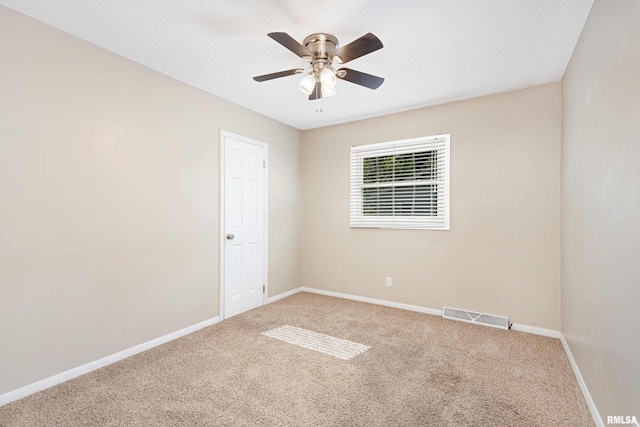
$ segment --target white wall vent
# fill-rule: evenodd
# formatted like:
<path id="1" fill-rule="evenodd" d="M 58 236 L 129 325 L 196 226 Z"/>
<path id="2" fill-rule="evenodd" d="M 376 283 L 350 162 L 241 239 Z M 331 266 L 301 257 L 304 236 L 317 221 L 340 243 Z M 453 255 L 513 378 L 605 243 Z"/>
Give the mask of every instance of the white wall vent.
<path id="1" fill-rule="evenodd" d="M 462 321 L 470 323 L 479 324 L 509 330 L 509 325 L 508 318 L 506 317 L 487 314 L 480 313 L 447 307 L 443 307 L 443 318 Z"/>

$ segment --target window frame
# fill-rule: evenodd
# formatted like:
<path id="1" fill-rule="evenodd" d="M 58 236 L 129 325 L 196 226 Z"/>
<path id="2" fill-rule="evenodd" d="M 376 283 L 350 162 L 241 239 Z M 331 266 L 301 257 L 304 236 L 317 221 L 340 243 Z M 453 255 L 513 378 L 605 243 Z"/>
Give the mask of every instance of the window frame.
<path id="1" fill-rule="evenodd" d="M 356 146 L 352 146 L 350 150 L 350 228 L 412 229 L 435 230 L 450 230 L 450 134 L 439 134 L 441 135 L 428 136 Z M 366 188 L 399 187 L 408 185 L 437 185 L 437 215 L 417 216 L 402 215 L 388 216 L 364 214 L 364 192 Z M 383 157 L 391 155 L 401 155 L 411 153 L 421 153 L 427 151 L 436 151 L 436 179 L 427 181 L 413 181 L 401 180 L 376 183 L 364 183 L 364 159 L 374 157 Z"/>

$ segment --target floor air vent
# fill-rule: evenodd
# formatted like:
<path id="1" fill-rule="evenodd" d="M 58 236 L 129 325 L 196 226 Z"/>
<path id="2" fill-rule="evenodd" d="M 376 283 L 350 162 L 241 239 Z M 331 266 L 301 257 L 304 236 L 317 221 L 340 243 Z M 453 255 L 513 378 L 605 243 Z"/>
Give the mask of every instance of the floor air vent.
<path id="1" fill-rule="evenodd" d="M 500 316 L 486 314 L 462 310 L 448 307 L 444 307 L 443 312 L 443 317 L 449 319 L 461 321 L 504 329 L 509 329 L 509 325 L 508 318 Z"/>

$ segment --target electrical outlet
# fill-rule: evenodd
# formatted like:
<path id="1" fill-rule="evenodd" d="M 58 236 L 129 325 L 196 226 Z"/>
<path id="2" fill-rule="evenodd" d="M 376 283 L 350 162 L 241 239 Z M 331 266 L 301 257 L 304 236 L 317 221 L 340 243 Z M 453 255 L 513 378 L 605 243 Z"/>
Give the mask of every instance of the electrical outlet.
<path id="1" fill-rule="evenodd" d="M 390 277 L 386 277 L 386 283 L 385 283 L 387 287 L 391 287 L 392 285 L 392 278 Z"/>

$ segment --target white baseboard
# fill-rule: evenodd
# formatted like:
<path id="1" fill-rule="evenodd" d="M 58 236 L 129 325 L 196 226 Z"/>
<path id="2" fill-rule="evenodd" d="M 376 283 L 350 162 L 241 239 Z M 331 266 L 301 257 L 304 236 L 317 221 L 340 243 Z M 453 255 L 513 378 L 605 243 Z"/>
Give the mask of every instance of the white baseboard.
<path id="1" fill-rule="evenodd" d="M 66 371 L 9 392 L 0 395 L 0 406 L 4 405 L 69 380 L 119 361 L 131 356 L 176 339 L 217 323 L 220 321 L 219 317 L 215 317 L 210 319 L 163 336 L 132 347 L 94 361 Z"/>
<path id="2" fill-rule="evenodd" d="M 291 290 L 274 296 L 267 299 L 267 304 L 272 303 L 281 299 L 288 297 L 297 293 L 301 292 L 301 288 L 297 288 L 292 290 Z"/>
<path id="3" fill-rule="evenodd" d="M 595 424 L 598 427 L 604 427 L 605 425 L 590 394 L 582 376 L 575 360 L 571 352 L 570 348 L 563 335 L 560 338 L 560 340 L 579 385 Z"/>
<path id="4" fill-rule="evenodd" d="M 305 287 L 301 287 L 293 291 L 290 291 L 292 295 L 300 291 L 341 298 L 391 307 L 440 316 L 443 314 L 442 310 L 412 305 L 365 297 L 318 289 Z M 518 331 L 560 339 L 562 335 L 560 331 L 531 326 L 520 324 L 512 324 L 512 330 Z"/>
<path id="5" fill-rule="evenodd" d="M 523 332 L 538 335 L 544 336 L 552 338 L 560 339 L 562 336 L 561 332 L 559 331 L 537 327 L 532 326 L 513 323 L 511 327 L 511 330 Z"/>
<path id="6" fill-rule="evenodd" d="M 300 287 L 301 291 L 351 300 L 379 305 L 411 311 L 430 314 L 440 316 L 442 316 L 442 310 L 435 309 L 412 305 L 377 299 L 348 294 L 305 287 Z"/>

